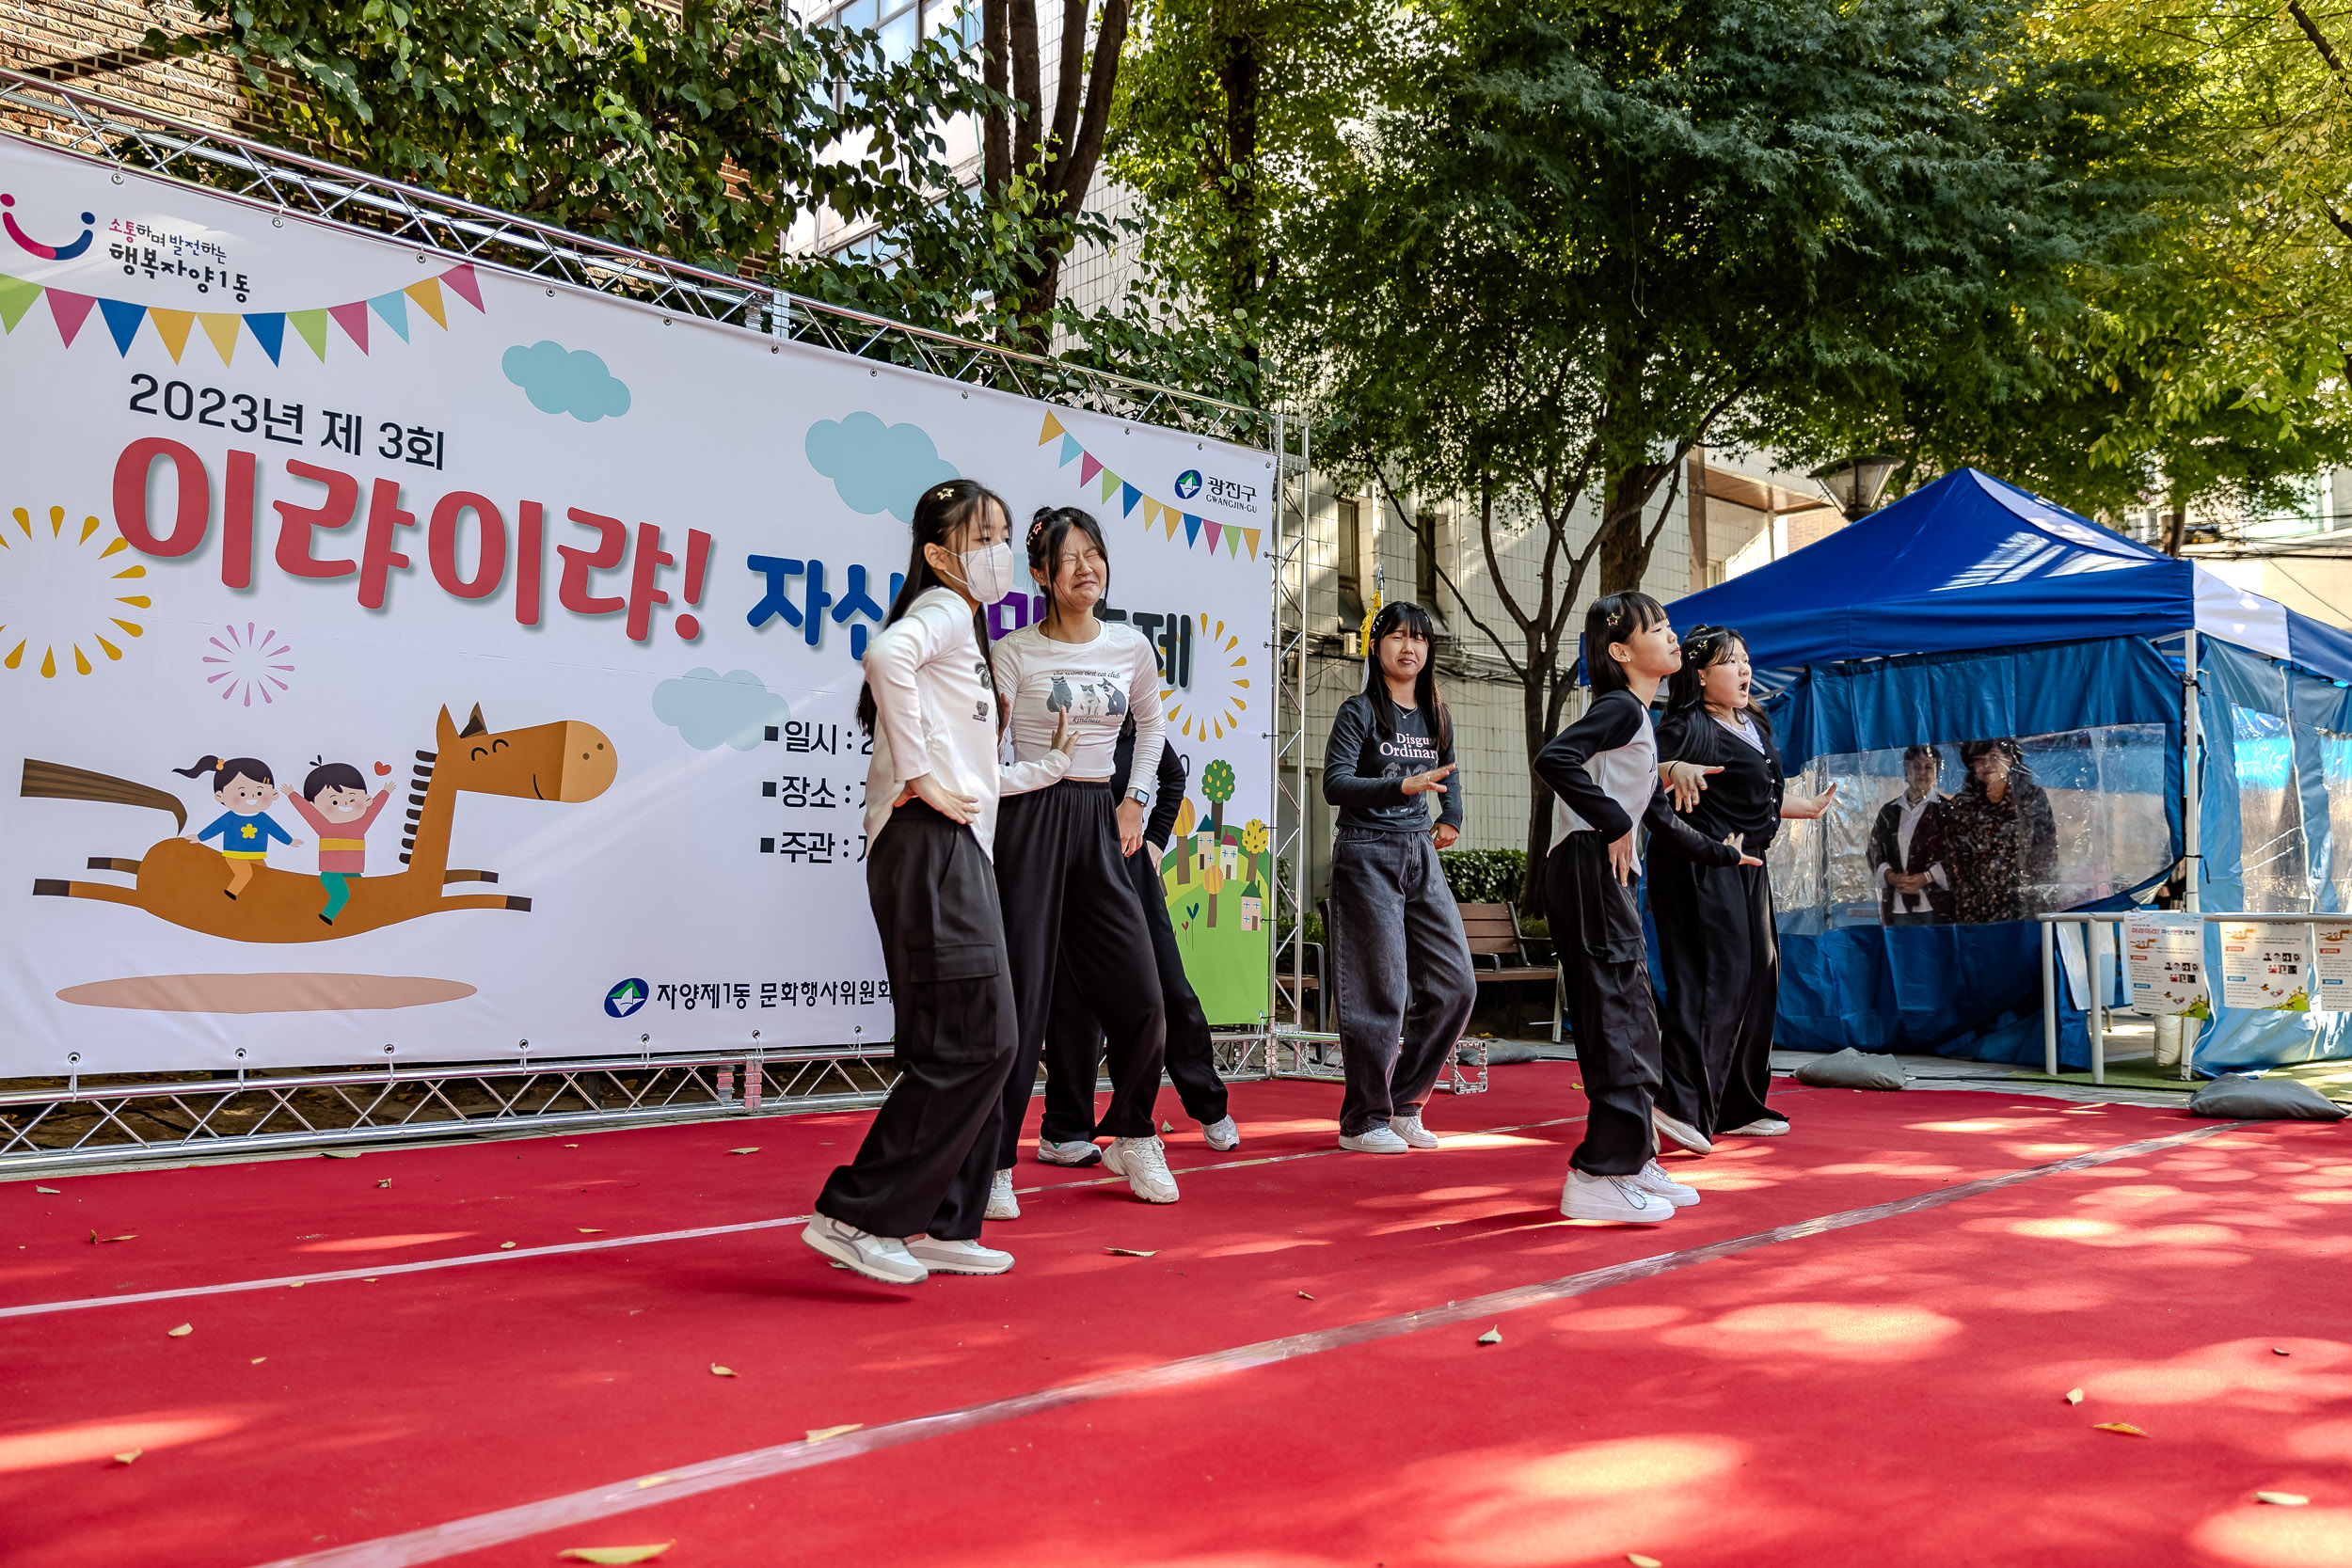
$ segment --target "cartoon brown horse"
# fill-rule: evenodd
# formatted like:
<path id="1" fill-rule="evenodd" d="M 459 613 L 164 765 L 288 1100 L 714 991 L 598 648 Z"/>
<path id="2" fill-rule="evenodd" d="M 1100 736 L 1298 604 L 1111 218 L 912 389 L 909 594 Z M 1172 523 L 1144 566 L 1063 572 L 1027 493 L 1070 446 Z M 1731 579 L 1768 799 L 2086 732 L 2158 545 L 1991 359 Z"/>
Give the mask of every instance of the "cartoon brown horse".
<path id="1" fill-rule="evenodd" d="M 34 894 L 96 899 L 133 906 L 183 927 L 234 940 L 277 942 L 333 940 L 443 911 L 472 909 L 530 911 L 530 898 L 484 894 L 442 895 L 445 883 L 498 880 L 495 872 L 446 869 L 456 795 L 466 791 L 565 802 L 580 802 L 598 797 L 616 777 L 617 757 L 607 736 L 593 725 L 565 721 L 510 732 L 488 732 L 477 705 L 462 731 L 443 707 L 437 725 L 437 751 L 416 752 L 401 872 L 354 878 L 349 903 L 330 928 L 318 918 L 321 891 L 318 878 L 260 865 L 237 900 L 225 899 L 229 865 L 215 850 L 174 836 L 153 846 L 141 860 L 91 857 L 89 868 L 135 875 L 135 886 L 41 879 Z M 141 805 L 169 812 L 183 829 L 186 812 L 177 798 L 164 791 L 99 773 L 27 759 L 21 788 L 22 795 Z"/>

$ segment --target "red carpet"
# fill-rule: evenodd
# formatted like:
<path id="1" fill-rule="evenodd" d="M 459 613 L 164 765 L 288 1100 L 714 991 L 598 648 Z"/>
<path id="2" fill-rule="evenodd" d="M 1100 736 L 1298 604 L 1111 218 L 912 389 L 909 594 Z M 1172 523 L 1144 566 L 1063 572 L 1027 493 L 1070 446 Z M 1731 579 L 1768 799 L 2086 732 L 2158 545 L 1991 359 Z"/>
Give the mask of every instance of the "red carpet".
<path id="1" fill-rule="evenodd" d="M 0 1318 L 0 1562 L 242 1567 L 382 1539 L 799 1440 L 809 1429 L 902 1422 L 1239 1346 L 1358 1325 L 2212 1126 L 2169 1112 L 1979 1094 L 1788 1092 L 1795 1133 L 1673 1164 L 1709 1196 L 1661 1231 L 1569 1226 L 1554 1207 L 1573 1124 L 1464 1137 L 1435 1154 L 1353 1157 L 1329 1151 L 1335 1086 L 1237 1085 L 1244 1149 L 1215 1156 L 1189 1125 L 1170 1143 L 1185 1200 L 1152 1209 L 1092 1174 L 1023 1164 L 1025 1217 L 990 1232 L 1022 1258 L 1013 1275 L 891 1291 L 829 1269 L 786 1227 L 548 1256 L 532 1248 L 797 1215 L 864 1118 L 797 1117 L 325 1159 L 7 1184 L 0 1307 L 486 1254 L 526 1254 L 426 1272 Z M 1199 1568 L 1612 1563 L 1822 1565 L 1870 1562 L 2352 1565 L 2352 1334 L 2344 1327 L 2352 1156 L 2332 1126 L 2238 1130 L 1483 1318 L 1331 1345 L 1157 1391 L 1104 1397 L 859 1453 L 459 1554 L 425 1547 L 338 1560 L 553 1563 L 561 1547 L 676 1540 L 664 1564 L 1027 1563 L 1065 1557 Z M 1431 1106 L 1441 1133 L 1581 1116 L 1571 1065 L 1499 1069 L 1496 1093 Z M 2299 1510 L 2254 1503 L 2257 1488 L 2309 1495 Z"/>

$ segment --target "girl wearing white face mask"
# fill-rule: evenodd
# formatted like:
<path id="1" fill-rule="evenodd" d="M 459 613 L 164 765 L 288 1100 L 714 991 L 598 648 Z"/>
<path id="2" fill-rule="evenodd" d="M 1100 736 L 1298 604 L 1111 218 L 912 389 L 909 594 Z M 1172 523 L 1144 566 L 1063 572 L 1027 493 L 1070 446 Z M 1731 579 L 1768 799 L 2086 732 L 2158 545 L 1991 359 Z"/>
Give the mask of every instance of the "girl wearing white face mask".
<path id="1" fill-rule="evenodd" d="M 1019 1022 L 1019 1044 L 1008 1081 L 989 1218 L 1017 1217 L 1011 1173 L 1057 986 L 1073 986 L 1102 1026 L 1115 1091 L 1102 1118 L 1063 1126 L 1064 1108 L 1050 1103 L 1037 1153 L 1043 1163 L 1068 1165 L 1102 1161 L 1147 1202 L 1178 1200 L 1152 1117 L 1165 1050 L 1165 1014 L 1152 939 L 1124 860 L 1140 847 L 1165 739 L 1159 673 L 1150 641 L 1128 625 L 1098 621 L 1094 612 L 1108 588 L 1107 551 L 1097 521 L 1082 510 L 1039 510 L 1027 536 L 1031 575 L 1048 595 L 1048 609 L 1037 623 L 1009 634 L 997 647 L 993 676 L 1017 759 L 1038 757 L 1057 722 L 1076 726 L 1069 768 L 1057 782 L 1018 793 L 1008 784 L 996 868 Z M 1123 794 L 1112 782 L 1120 731 L 1131 715 L 1136 728 L 1132 767 Z M 1085 1107 L 1092 1109 L 1091 1060 L 1061 1067 L 1086 1077 Z"/>
<path id="2" fill-rule="evenodd" d="M 802 1234 L 808 1245 L 860 1274 L 891 1283 L 918 1284 L 931 1273 L 1002 1274 L 1013 1257 L 978 1243 L 996 1155 L 1004 1085 L 1018 1037 L 996 884 L 989 867 L 999 794 L 1052 783 L 1069 763 L 1070 730 L 1065 724 L 1022 767 L 999 769 L 997 712 L 981 607 L 1004 595 L 1012 575 L 1004 504 L 974 481 L 956 480 L 924 492 L 914 514 L 914 549 L 902 588 L 866 654 L 858 719 L 874 741 L 866 795 L 866 881 L 892 988 L 898 1079 L 853 1161 L 832 1173 Z"/>

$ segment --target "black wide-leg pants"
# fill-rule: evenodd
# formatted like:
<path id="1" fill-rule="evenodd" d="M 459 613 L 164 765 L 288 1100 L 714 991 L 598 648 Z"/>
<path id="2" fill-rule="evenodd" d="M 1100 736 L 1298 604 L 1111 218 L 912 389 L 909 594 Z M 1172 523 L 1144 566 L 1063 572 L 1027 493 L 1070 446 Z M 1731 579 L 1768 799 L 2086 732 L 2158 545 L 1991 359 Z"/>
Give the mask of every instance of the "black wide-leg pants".
<path id="1" fill-rule="evenodd" d="M 851 1163 L 834 1169 L 816 1202 L 817 1212 L 877 1235 L 966 1240 L 979 1237 L 995 1161 L 1006 1076 L 1017 1048 L 1016 1010 L 994 875 L 974 832 L 918 801 L 899 805 L 868 849 L 866 880 L 891 985 L 895 1022 L 894 1062 L 900 1073 Z"/>
<path id="2" fill-rule="evenodd" d="M 1596 1176 L 1637 1175 L 1655 1151 L 1651 1107 L 1661 1082 L 1661 1037 L 1633 890 L 1620 884 L 1609 863 L 1607 841 L 1596 831 L 1571 832 L 1550 851 L 1546 867 L 1547 904 L 1589 1114 L 1584 1134 L 1569 1162 L 1576 1169 Z"/>
<path id="3" fill-rule="evenodd" d="M 1070 987 L 1102 1025 L 1115 1090 L 1099 1125 L 1090 1113 L 1095 1072 L 1089 1049 L 1085 1066 L 1047 1064 L 1081 1088 L 1085 1111 L 1056 1117 L 1051 1101 L 1041 1135 L 1055 1142 L 1086 1140 L 1097 1134 L 1141 1138 L 1157 1131 L 1152 1113 L 1166 1050 L 1165 1008 L 1151 937 L 1120 848 L 1114 791 L 1108 782 L 1064 780 L 1041 790 L 1008 797 L 999 811 L 994 860 L 1018 1020 L 1018 1044 L 1003 1091 L 995 1169 L 1013 1167 L 1057 989 Z"/>
<path id="4" fill-rule="evenodd" d="M 1776 1015 L 1778 951 L 1768 867 L 1709 866 L 1653 853 L 1647 885 L 1665 987 L 1661 1022 L 1663 1084 L 1658 1102 L 1666 1113 L 1708 1135 L 1780 1113 L 1769 1110 L 1770 1056 Z"/>
<path id="5" fill-rule="evenodd" d="M 1203 1007 L 1185 974 L 1157 864 L 1147 847 L 1125 859 L 1125 866 L 1149 931 L 1165 1008 L 1165 1069 L 1188 1116 L 1206 1126 L 1221 1120 L 1229 1114 L 1229 1094 L 1216 1069 L 1212 1034 Z M 1093 1089 L 1104 1053 L 1104 1030 L 1075 984 L 1061 984 L 1057 975 L 1044 1053 L 1047 1069 L 1044 1131 L 1058 1142 L 1086 1138 L 1109 1130 L 1095 1127 Z M 1132 1088 L 1115 1080 L 1114 1099 L 1123 1098 Z M 1064 1134 L 1068 1128 L 1089 1128 L 1095 1131 Z"/>

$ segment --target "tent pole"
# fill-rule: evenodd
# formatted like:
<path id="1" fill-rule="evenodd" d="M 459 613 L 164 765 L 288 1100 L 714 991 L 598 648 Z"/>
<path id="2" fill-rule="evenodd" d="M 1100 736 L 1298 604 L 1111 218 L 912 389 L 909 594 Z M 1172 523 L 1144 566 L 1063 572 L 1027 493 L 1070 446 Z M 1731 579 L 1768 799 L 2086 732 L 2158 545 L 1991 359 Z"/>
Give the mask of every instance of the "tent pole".
<path id="1" fill-rule="evenodd" d="M 2193 626 L 2184 636 L 2184 886 L 2183 910 L 2191 914 L 2201 912 L 2201 784 L 2200 766 L 2201 719 L 2199 664 L 2200 632 Z M 2184 1017 L 2178 1074 L 2185 1082 L 2192 1077 L 2193 1043 L 2199 1022 Z"/>

